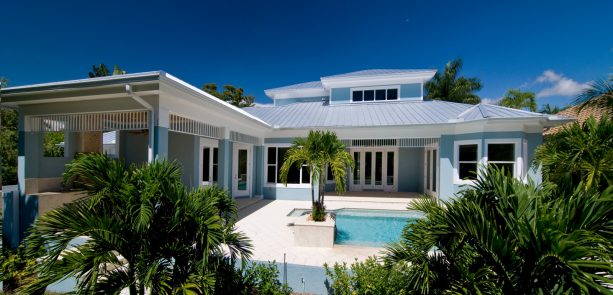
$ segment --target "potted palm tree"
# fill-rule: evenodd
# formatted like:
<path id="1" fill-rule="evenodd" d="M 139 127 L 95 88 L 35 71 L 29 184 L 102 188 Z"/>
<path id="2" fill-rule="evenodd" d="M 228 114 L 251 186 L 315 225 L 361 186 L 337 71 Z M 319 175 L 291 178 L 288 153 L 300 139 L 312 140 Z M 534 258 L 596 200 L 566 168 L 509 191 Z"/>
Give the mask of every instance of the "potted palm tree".
<path id="1" fill-rule="evenodd" d="M 307 167 L 310 175 L 312 210 L 310 216 L 294 223 L 295 228 L 294 233 L 296 244 L 302 246 L 325 247 L 332 247 L 334 242 L 335 228 L 335 221 L 326 214 L 324 206 L 326 173 L 329 167 L 335 182 L 335 191 L 339 194 L 346 192 L 346 175 L 348 169 L 353 169 L 354 164 L 350 154 L 346 151 L 346 147 L 338 138 L 334 132 L 328 131 L 310 131 L 306 138 L 297 138 L 286 154 L 283 165 L 280 170 L 280 179 L 286 186 L 288 181 L 288 173 L 292 166 L 299 167 Z"/>
<path id="2" fill-rule="evenodd" d="M 306 138 L 299 138 L 295 139 L 292 146 L 288 151 L 285 157 L 284 162 L 280 170 L 280 179 L 286 186 L 288 181 L 288 173 L 292 165 L 299 168 L 305 166 L 308 168 L 310 174 L 312 205 L 311 217 L 313 221 L 325 221 L 325 204 L 324 206 L 326 173 L 329 166 L 335 182 L 335 191 L 339 194 L 343 194 L 346 190 L 346 173 L 349 168 L 353 169 L 354 165 L 353 160 L 344 143 L 340 140 L 334 132 L 330 131 L 315 131 L 311 130 Z M 315 192 L 317 187 L 317 195 Z"/>

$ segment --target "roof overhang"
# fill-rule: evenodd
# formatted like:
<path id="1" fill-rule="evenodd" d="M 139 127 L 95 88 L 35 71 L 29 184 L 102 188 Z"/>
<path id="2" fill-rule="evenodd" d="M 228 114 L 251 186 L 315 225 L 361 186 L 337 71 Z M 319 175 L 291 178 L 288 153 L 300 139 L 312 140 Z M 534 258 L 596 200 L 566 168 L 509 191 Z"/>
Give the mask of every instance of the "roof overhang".
<path id="1" fill-rule="evenodd" d="M 306 88 L 304 89 L 278 90 L 265 90 L 265 94 L 272 99 L 278 99 L 299 98 L 311 97 L 328 96 L 327 92 L 322 88 Z"/>
<path id="2" fill-rule="evenodd" d="M 266 122 L 237 107 L 230 104 L 163 71 L 140 73 L 103 77 L 55 82 L 5 88 L 0 90 L 0 106 L 13 108 L 21 105 L 45 103 L 64 102 L 129 97 L 125 91 L 125 85 L 131 85 L 137 95 L 144 95 L 159 94 L 160 84 L 169 85 L 179 90 L 196 96 L 232 113 L 246 118 L 263 127 L 271 127 Z"/>
<path id="3" fill-rule="evenodd" d="M 357 87 L 379 85 L 422 83 L 432 79 L 436 72 L 436 70 L 425 70 L 423 71 L 416 71 L 405 73 L 400 73 L 366 76 L 342 77 L 322 77 L 321 81 L 325 89 L 348 87 Z"/>

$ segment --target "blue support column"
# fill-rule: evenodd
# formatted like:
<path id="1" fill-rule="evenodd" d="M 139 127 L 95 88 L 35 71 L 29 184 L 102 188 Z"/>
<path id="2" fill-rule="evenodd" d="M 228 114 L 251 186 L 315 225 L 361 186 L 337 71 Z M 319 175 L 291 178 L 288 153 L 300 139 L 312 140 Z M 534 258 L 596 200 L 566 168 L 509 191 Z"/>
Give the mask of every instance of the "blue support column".
<path id="1" fill-rule="evenodd" d="M 219 142 L 218 158 L 219 162 L 218 169 L 218 185 L 223 188 L 231 192 L 232 178 L 231 171 L 232 173 L 232 142 L 228 139 L 220 139 Z"/>
<path id="2" fill-rule="evenodd" d="M 1 195 L 3 195 L 2 206 L 2 223 L 3 221 L 2 230 L 2 237 L 3 245 L 6 245 L 10 248 L 14 249 L 18 247 L 20 241 L 19 238 L 19 195 L 18 191 L 6 191 Z"/>
<path id="3" fill-rule="evenodd" d="M 158 158 L 162 159 L 163 158 L 168 159 L 168 128 L 160 126 L 154 126 L 154 140 L 153 149 L 154 159 Z"/>

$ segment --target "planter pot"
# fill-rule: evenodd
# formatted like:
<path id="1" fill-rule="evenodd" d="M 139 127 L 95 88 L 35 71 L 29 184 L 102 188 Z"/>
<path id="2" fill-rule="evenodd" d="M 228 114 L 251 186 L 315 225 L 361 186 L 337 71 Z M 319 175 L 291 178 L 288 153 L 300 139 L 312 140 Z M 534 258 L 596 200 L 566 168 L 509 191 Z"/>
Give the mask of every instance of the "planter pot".
<path id="1" fill-rule="evenodd" d="M 309 221 L 310 215 L 305 215 L 298 218 L 294 223 L 294 246 L 313 247 L 321 247 L 332 248 L 334 243 L 335 235 L 335 220 L 332 215 L 328 213 L 326 216 L 326 220 L 321 222 Z"/>

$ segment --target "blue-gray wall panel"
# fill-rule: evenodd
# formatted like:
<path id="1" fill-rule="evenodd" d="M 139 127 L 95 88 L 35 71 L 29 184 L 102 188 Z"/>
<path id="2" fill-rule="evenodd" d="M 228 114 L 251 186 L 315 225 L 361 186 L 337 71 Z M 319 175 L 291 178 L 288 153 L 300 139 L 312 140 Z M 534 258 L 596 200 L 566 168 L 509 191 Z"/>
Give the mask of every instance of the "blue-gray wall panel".
<path id="1" fill-rule="evenodd" d="M 200 166 L 199 151 L 199 137 L 191 135 L 173 132 L 169 132 L 168 135 L 169 142 L 168 147 L 168 160 L 176 160 L 182 165 L 182 182 L 186 185 L 194 188 L 199 186 L 199 177 L 201 165 Z"/>
<path id="2" fill-rule="evenodd" d="M 398 163 L 398 191 L 403 192 L 423 192 L 423 180 L 424 176 L 423 171 L 424 170 L 423 163 L 423 155 L 424 153 L 423 148 L 399 148 Z"/>
<path id="3" fill-rule="evenodd" d="M 310 201 L 311 199 L 311 192 L 310 188 L 297 188 L 275 187 L 269 187 L 265 186 L 263 189 L 265 199 L 287 200 L 291 200 Z"/>

